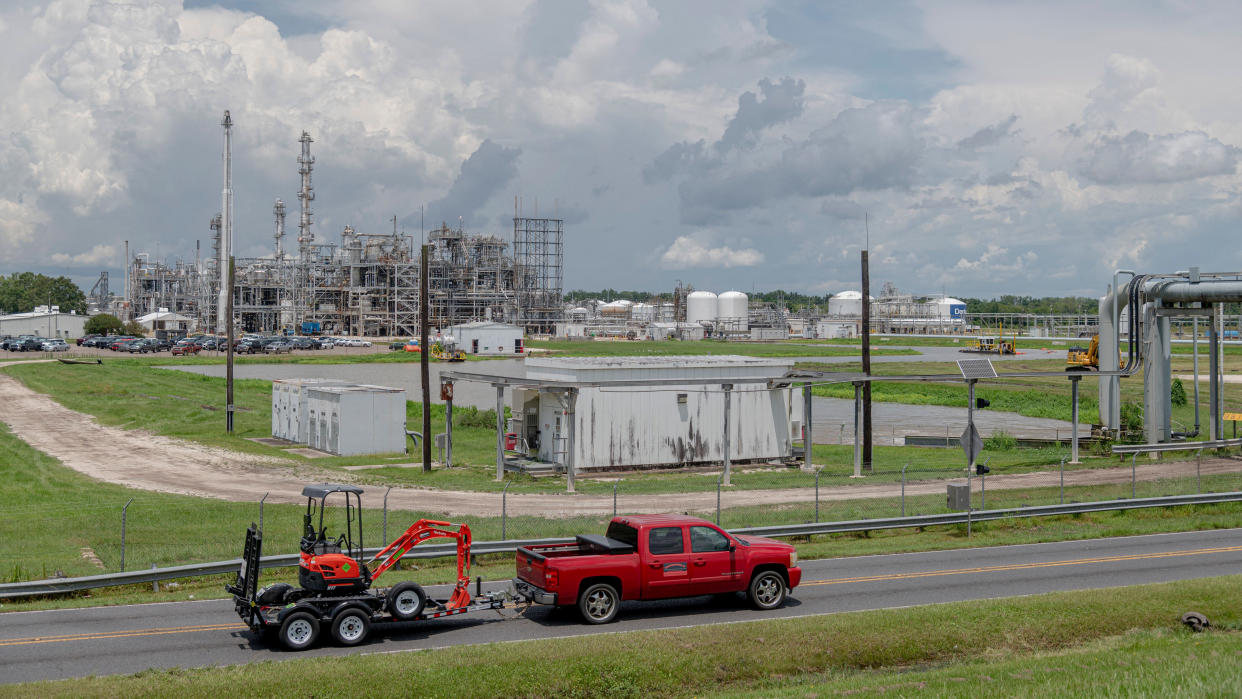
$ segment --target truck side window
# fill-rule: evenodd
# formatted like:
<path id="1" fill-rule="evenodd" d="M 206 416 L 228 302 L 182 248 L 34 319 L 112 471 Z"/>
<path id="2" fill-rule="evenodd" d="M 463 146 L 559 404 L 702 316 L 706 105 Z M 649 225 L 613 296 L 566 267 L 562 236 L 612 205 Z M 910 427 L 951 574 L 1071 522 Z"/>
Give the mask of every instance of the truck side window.
<path id="1" fill-rule="evenodd" d="M 684 545 L 681 527 L 661 527 L 649 530 L 649 552 L 653 555 L 679 554 L 684 552 Z"/>
<path id="2" fill-rule="evenodd" d="M 692 552 L 697 553 L 727 551 L 730 545 L 729 538 L 712 528 L 703 526 L 691 526 L 690 531 L 690 536 Z"/>

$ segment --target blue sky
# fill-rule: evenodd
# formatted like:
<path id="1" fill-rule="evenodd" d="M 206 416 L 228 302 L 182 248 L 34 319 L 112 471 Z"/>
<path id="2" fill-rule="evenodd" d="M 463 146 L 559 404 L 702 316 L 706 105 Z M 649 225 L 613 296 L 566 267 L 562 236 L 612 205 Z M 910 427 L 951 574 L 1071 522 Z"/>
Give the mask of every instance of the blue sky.
<path id="1" fill-rule="evenodd" d="M 208 249 L 208 223 L 220 206 L 221 113 L 229 108 L 235 121 L 236 249 L 240 256 L 271 254 L 274 199 L 296 208 L 298 136 L 305 129 L 315 140 L 316 236 L 334 242 L 346 224 L 365 232 L 387 231 L 394 215 L 407 232 L 418 233 L 421 208 L 429 226 L 461 217 L 469 231 L 509 236 L 515 195 L 527 212 L 566 218 L 566 287 L 669 289 L 679 279 L 715 291 L 782 288 L 823 294 L 856 287 L 865 213 L 870 222 L 873 284 L 891 281 L 905 291 L 963 296 L 1101 294 L 1113 268 L 1231 270 L 1242 264 L 1234 241 L 1242 211 L 1238 163 L 1242 132 L 1234 67 L 1242 63 L 1235 32 L 1242 9 L 1231 3 L 818 2 L 599 0 L 593 2 L 429 0 L 219 2 L 58 0 L 8 3 L 0 12 L 0 120 L 8 133 L 0 142 L 0 248 L 6 273 L 28 269 L 70 276 L 88 288 L 103 269 L 120 276 L 124 246 L 169 261 L 193 262 L 196 242 Z"/>

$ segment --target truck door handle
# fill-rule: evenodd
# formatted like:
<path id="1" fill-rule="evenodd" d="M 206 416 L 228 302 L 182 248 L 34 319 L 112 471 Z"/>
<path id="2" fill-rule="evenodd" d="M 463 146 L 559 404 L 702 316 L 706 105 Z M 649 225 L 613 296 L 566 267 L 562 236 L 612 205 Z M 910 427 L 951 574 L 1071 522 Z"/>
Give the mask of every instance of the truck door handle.
<path id="1" fill-rule="evenodd" d="M 659 562 L 652 562 L 648 564 L 648 566 L 654 569 L 659 568 L 663 565 Z"/>
<path id="2" fill-rule="evenodd" d="M 702 566 L 706 563 L 705 559 L 700 558 L 693 561 L 696 566 Z"/>

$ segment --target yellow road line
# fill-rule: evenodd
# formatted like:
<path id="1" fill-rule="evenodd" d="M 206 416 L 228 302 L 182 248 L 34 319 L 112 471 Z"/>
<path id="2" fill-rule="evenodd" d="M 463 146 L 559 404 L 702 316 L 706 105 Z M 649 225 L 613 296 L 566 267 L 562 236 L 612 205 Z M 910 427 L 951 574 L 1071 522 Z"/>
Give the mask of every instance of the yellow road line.
<path id="1" fill-rule="evenodd" d="M 208 625 L 126 630 L 62 635 L 0 640 L 0 647 L 49 643 L 151 636 L 198 632 L 202 631 L 241 630 L 248 628 L 245 624 L 234 623 Z"/>
<path id="2" fill-rule="evenodd" d="M 998 572 L 1090 564 L 1177 557 L 1242 551 L 1242 546 L 1232 546 L 1158 553 L 1125 555 L 1020 564 L 1015 564 L 910 573 L 901 573 L 811 581 L 805 581 L 799 586 L 833 585 L 923 578 L 929 577 Z"/>

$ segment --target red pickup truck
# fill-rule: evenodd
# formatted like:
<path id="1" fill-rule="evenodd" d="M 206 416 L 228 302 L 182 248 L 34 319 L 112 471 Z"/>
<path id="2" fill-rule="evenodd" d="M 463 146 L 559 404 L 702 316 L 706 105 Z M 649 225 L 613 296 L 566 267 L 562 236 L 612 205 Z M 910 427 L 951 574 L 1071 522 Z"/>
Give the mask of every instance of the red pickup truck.
<path id="1" fill-rule="evenodd" d="M 781 607 L 789 591 L 800 583 L 801 575 L 794 546 L 767 538 L 733 535 L 704 520 L 682 515 L 636 515 L 613 518 L 605 535 L 579 535 L 574 543 L 534 545 L 516 549 L 517 577 L 512 581 L 516 595 L 536 603 L 577 607 L 586 623 L 603 624 L 614 620 L 622 600 L 650 600 L 716 594 L 733 594 L 744 591 L 752 605 L 761 610 Z"/>

